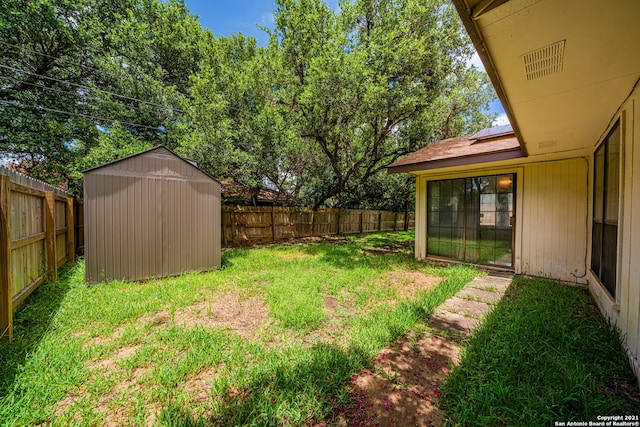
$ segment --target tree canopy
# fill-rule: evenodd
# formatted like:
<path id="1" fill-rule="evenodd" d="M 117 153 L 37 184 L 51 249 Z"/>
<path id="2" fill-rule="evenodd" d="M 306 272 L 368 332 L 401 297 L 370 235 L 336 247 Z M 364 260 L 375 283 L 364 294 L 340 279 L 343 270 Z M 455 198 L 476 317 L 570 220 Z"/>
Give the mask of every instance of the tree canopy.
<path id="1" fill-rule="evenodd" d="M 434 141 L 486 128 L 493 117 L 486 111 L 494 93 L 484 73 L 468 65 L 473 49 L 451 4 L 443 0 L 340 0 L 338 11 L 329 8 L 323 0 L 276 0 L 275 27 L 265 29 L 271 38 L 267 46 L 258 46 L 254 38 L 239 34 L 220 38 L 201 26 L 181 0 L 7 0 L 0 4 L 0 48 L 4 52 L 0 64 L 0 156 L 10 159 L 13 166 L 33 176 L 81 193 L 81 169 L 161 143 L 192 159 L 212 175 L 246 184 L 255 194 L 265 185 L 278 189 L 294 205 L 407 209 L 413 201 L 413 182 L 405 176 L 387 176 L 385 166 L 400 157 Z"/>

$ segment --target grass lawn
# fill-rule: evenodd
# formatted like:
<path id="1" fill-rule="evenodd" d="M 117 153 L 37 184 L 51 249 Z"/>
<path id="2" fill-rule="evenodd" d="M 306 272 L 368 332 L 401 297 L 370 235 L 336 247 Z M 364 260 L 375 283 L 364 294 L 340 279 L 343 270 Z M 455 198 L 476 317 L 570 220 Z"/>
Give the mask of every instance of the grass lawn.
<path id="1" fill-rule="evenodd" d="M 453 370 L 444 389 L 441 402 L 451 417 L 451 424 L 468 426 L 507 425 L 554 425 L 554 421 L 597 421 L 597 415 L 640 415 L 640 393 L 615 329 L 606 323 L 585 291 L 564 286 L 548 280 L 532 280 L 516 277 L 502 300 L 486 318 L 482 326 L 474 332 L 463 353 L 461 364 Z"/>
<path id="2" fill-rule="evenodd" d="M 373 355 L 405 333 L 423 329 L 431 312 L 478 273 L 470 267 L 438 268 L 414 261 L 412 252 L 413 232 L 356 236 L 300 245 L 228 250 L 223 253 L 223 270 L 139 283 L 111 283 L 89 287 L 85 283 L 82 261 L 61 272 L 59 281 L 40 287 L 15 318 L 15 340 L 0 343 L 0 419 L 4 425 L 150 425 L 310 425 L 329 418 L 333 410 L 349 400 L 349 379 L 360 369 L 370 366 Z"/>

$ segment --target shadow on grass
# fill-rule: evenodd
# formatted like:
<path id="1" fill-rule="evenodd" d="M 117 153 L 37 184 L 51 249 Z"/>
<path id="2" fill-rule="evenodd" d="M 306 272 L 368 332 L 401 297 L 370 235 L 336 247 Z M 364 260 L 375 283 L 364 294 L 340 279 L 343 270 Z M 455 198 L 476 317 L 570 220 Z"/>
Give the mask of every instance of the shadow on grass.
<path id="1" fill-rule="evenodd" d="M 460 365 L 453 370 L 443 391 L 443 404 L 456 425 L 548 425 L 558 421 L 595 421 L 598 415 L 636 415 L 640 402 L 640 396 L 616 329 L 603 319 L 587 293 L 581 289 L 570 288 L 548 280 L 533 280 L 517 277 L 503 299 L 485 319 L 483 325 L 472 334 Z M 612 388 L 612 381 L 620 388 L 622 384 L 628 393 L 621 393 Z"/>
<path id="2" fill-rule="evenodd" d="M 46 282 L 40 285 L 27 299 L 19 311 L 15 313 L 13 321 L 14 329 L 13 339 L 11 341 L 5 340 L 0 340 L 0 395 L 6 395 L 13 385 L 16 375 L 24 364 L 28 356 L 33 353 L 50 328 L 53 319 L 71 286 L 67 279 L 73 272 L 77 264 L 71 264 L 62 268 L 59 272 L 59 279 L 55 282 Z"/>
<path id="3" fill-rule="evenodd" d="M 322 344 L 305 350 L 304 356 L 296 363 L 292 365 L 285 357 L 258 372 L 251 372 L 249 381 L 241 384 L 222 383 L 213 396 L 214 415 L 196 416 L 182 407 L 177 406 L 169 407 L 159 415 L 159 419 L 164 426 L 253 425 L 277 425 L 282 422 L 300 425 L 316 425 L 329 415 L 326 411 L 335 405 L 327 403 L 347 399 L 345 384 L 363 364 L 368 363 L 368 357 L 356 352 L 348 353 L 334 346 Z"/>
<path id="4" fill-rule="evenodd" d="M 337 244 L 324 243 L 305 246 L 300 249 L 305 253 L 311 255 L 318 256 L 319 261 L 337 268 L 348 270 L 359 268 L 363 266 L 381 271 L 390 267 L 416 269 L 419 264 L 414 258 L 412 247 L 408 249 L 407 245 L 413 245 L 413 234 L 399 232 L 395 234 L 388 233 L 383 236 L 378 234 L 368 235 L 353 235 L 348 241 Z"/>
<path id="5" fill-rule="evenodd" d="M 226 269 L 231 267 L 234 265 L 234 261 L 238 259 L 247 257 L 248 254 L 251 248 L 226 248 L 222 250 L 221 257 L 221 269 Z"/>

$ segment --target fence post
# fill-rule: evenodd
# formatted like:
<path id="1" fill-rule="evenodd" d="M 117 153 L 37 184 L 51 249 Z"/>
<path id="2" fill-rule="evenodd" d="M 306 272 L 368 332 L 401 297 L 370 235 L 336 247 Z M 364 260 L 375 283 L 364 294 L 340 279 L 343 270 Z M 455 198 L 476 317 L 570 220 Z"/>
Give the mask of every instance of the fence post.
<path id="1" fill-rule="evenodd" d="M 72 263 L 75 259 L 75 230 L 74 207 L 74 197 L 67 197 L 66 213 L 67 235 L 67 261 Z"/>
<path id="2" fill-rule="evenodd" d="M 362 209 L 360 212 L 360 233 L 363 233 L 364 229 L 363 228 L 363 220 L 364 212 Z"/>
<path id="3" fill-rule="evenodd" d="M 221 217 L 220 215 L 221 223 L 221 231 L 222 243 L 222 247 L 226 247 L 226 238 L 225 217 L 225 208 L 223 204 L 220 209 L 221 209 Z"/>
<path id="4" fill-rule="evenodd" d="M 271 206 L 271 213 L 270 211 L 271 223 L 272 241 L 274 241 L 275 243 L 276 237 L 275 221 L 274 212 L 274 206 Z"/>
<path id="5" fill-rule="evenodd" d="M 238 236 L 236 235 L 237 229 L 236 208 L 237 207 L 233 206 L 230 212 L 231 222 L 231 226 L 232 244 L 237 244 L 238 240 Z"/>
<path id="6" fill-rule="evenodd" d="M 10 200 L 10 193 L 11 189 L 9 176 L 1 175 L 0 178 L 0 264 L 4 264 L 6 268 L 0 269 L 0 338 L 5 338 L 12 339 L 12 299 L 13 295 L 12 280 L 11 251 L 11 234 L 10 221 L 11 217 Z"/>
<path id="7" fill-rule="evenodd" d="M 376 231 L 382 231 L 382 214 L 381 210 L 378 214 L 378 230 Z"/>
<path id="8" fill-rule="evenodd" d="M 394 212 L 394 218 L 393 231 L 396 231 L 397 227 L 397 212 Z"/>
<path id="9" fill-rule="evenodd" d="M 46 190 L 45 195 L 45 210 L 46 238 L 45 242 L 46 250 L 47 266 L 49 279 L 53 281 L 57 280 L 56 245 L 55 214 L 55 200 L 54 193 Z"/>
<path id="10" fill-rule="evenodd" d="M 336 234 L 339 235 L 341 234 L 341 211 L 343 210 L 339 209 L 337 211 L 336 217 L 336 221 L 337 229 Z"/>
<path id="11" fill-rule="evenodd" d="M 312 208 L 311 213 L 311 237 L 314 237 L 316 233 L 315 224 L 315 212 Z"/>

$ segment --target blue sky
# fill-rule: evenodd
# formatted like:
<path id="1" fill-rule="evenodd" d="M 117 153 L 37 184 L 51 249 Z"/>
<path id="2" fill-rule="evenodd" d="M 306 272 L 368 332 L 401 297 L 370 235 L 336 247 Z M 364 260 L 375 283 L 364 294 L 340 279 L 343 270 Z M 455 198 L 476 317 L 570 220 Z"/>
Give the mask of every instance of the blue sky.
<path id="1" fill-rule="evenodd" d="M 258 26 L 273 28 L 274 24 L 273 17 L 273 11 L 276 6 L 274 0 L 234 0 L 230 1 L 192 0 L 185 0 L 185 4 L 193 14 L 197 15 L 202 26 L 208 28 L 217 36 L 226 36 L 240 32 L 246 35 L 251 35 L 256 37 L 259 44 L 266 45 L 268 38 L 265 32 L 259 29 Z M 490 110 L 496 112 L 499 116 L 497 125 L 506 124 L 506 117 L 500 103 L 497 99 L 490 104 Z M 482 64 L 476 54 L 470 63 L 482 68 Z M 326 0 L 330 7 L 337 8 L 338 0 Z"/>
<path id="2" fill-rule="evenodd" d="M 258 26 L 273 28 L 274 24 L 273 17 L 273 12 L 276 6 L 274 0 L 243 0 L 221 1 L 199 0 L 185 0 L 185 4 L 193 14 L 198 15 L 200 23 L 205 27 L 210 29 L 216 36 L 221 35 L 226 36 L 240 32 L 247 35 L 252 35 L 256 37 L 259 44 L 265 45 L 268 40 L 266 33 L 260 30 Z M 329 7 L 337 8 L 338 0 L 326 0 Z"/>

